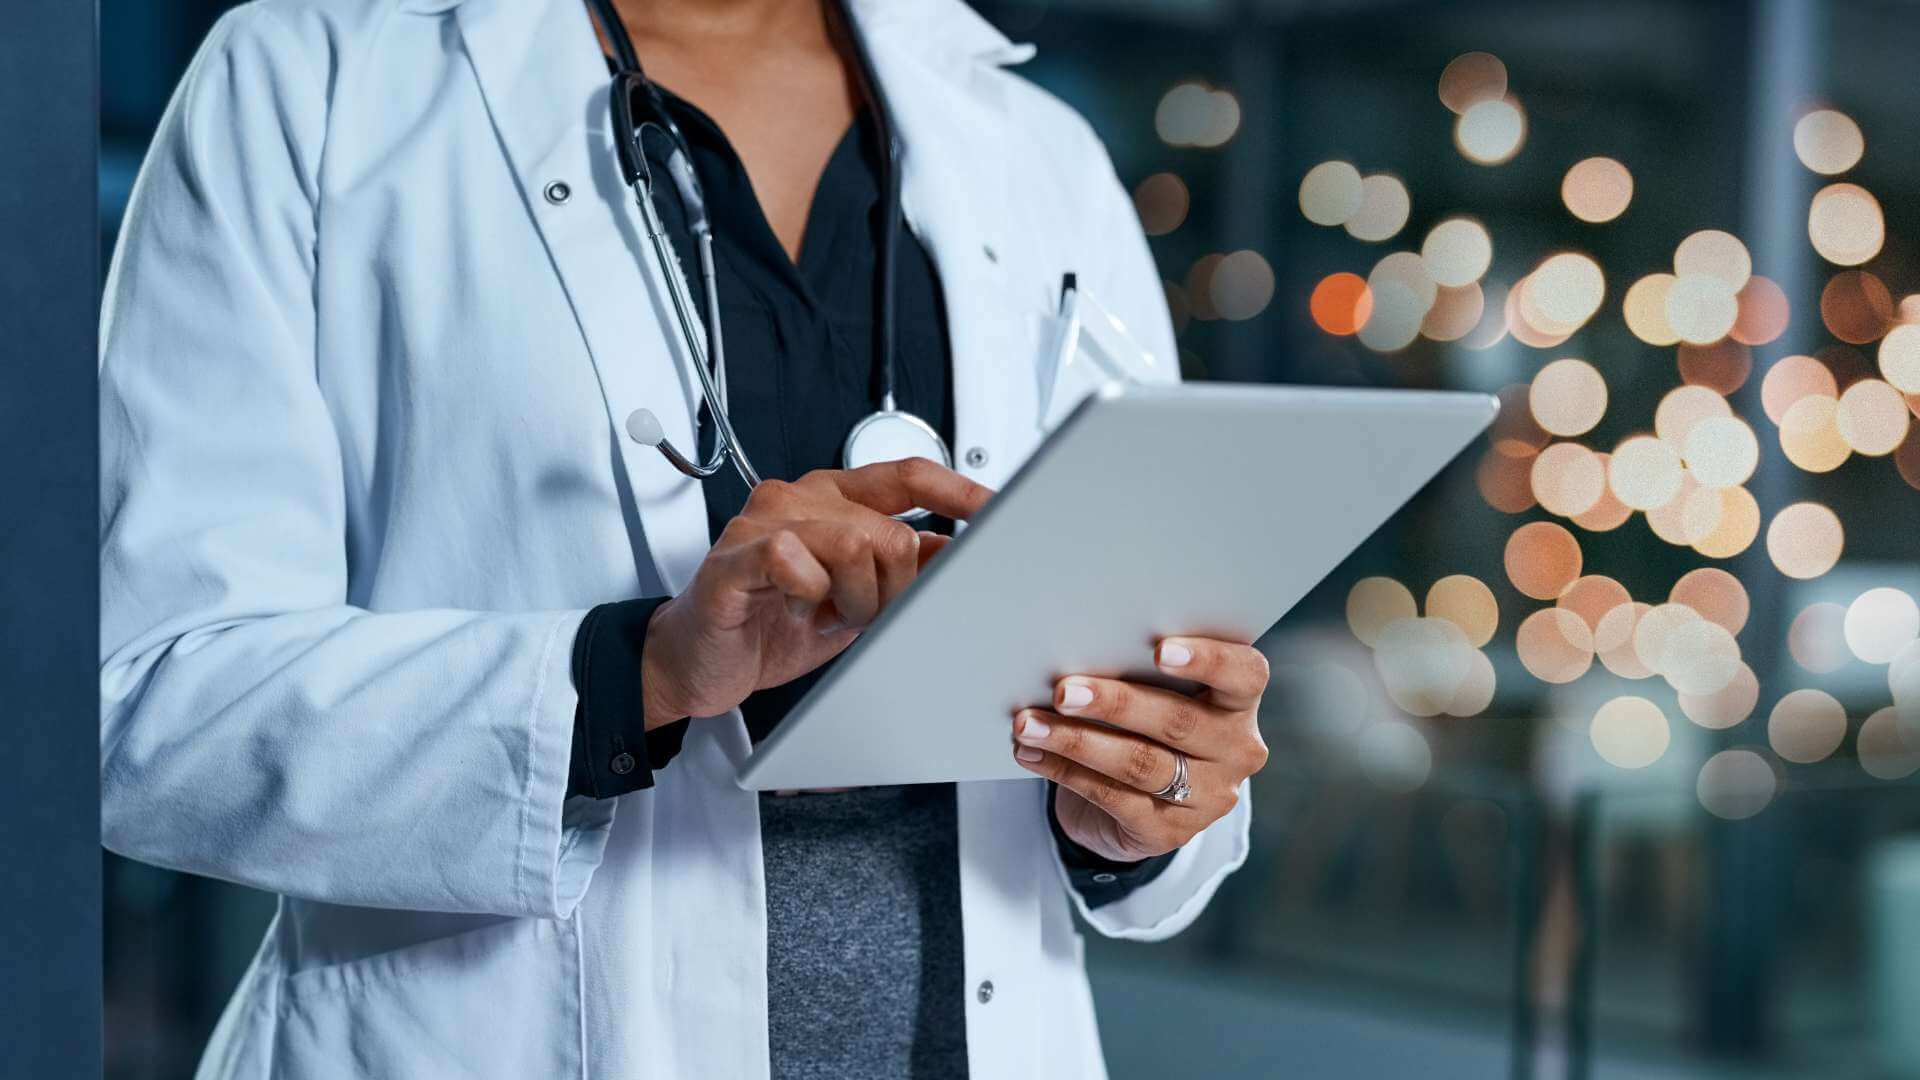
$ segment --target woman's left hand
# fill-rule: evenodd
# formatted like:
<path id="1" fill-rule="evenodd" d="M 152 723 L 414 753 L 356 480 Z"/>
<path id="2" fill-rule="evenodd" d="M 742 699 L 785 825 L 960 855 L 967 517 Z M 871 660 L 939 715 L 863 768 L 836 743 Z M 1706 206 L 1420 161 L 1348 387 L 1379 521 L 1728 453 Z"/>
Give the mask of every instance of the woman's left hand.
<path id="1" fill-rule="evenodd" d="M 1240 784 L 1264 765 L 1269 754 L 1257 728 L 1258 706 L 1270 674 L 1265 656 L 1249 645 L 1198 637 L 1163 638 L 1155 650 L 1156 667 L 1168 674 L 1197 682 L 1204 688 L 1193 697 L 1153 686 L 1090 676 L 1069 676 L 1056 682 L 1052 711 L 1024 708 L 1013 717 L 1016 761 L 1025 768 L 1058 784 L 1055 813 L 1066 835 L 1094 853 L 1116 861 L 1137 861 L 1178 849 L 1237 805 Z M 1177 755 L 1185 755 L 1191 796 L 1182 803 L 1154 798 L 1176 778 Z"/>

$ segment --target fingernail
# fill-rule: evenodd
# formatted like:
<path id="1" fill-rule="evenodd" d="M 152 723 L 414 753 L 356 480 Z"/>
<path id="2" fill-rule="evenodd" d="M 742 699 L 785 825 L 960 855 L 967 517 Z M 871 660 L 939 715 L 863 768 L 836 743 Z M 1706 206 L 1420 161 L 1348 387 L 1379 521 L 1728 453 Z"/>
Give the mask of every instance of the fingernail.
<path id="1" fill-rule="evenodd" d="M 1037 763 L 1043 760 L 1044 752 L 1031 747 L 1022 746 L 1016 750 L 1015 756 L 1018 760 L 1028 763 Z"/>
<path id="2" fill-rule="evenodd" d="M 1050 732 L 1050 726 L 1033 713 L 1026 713 L 1018 737 L 1023 742 L 1036 744 L 1045 739 Z"/>
<path id="3" fill-rule="evenodd" d="M 1073 709 L 1083 707 L 1091 703 L 1094 697 L 1093 692 L 1089 686 L 1083 683 L 1075 681 L 1069 681 L 1063 687 L 1060 704 L 1063 709 Z"/>
<path id="4" fill-rule="evenodd" d="M 1159 650 L 1159 662 L 1162 667 L 1171 668 L 1176 668 L 1184 666 L 1192 660 L 1192 653 L 1189 648 L 1176 642 L 1168 641 L 1162 643 Z"/>
<path id="5" fill-rule="evenodd" d="M 786 607 L 790 615 L 797 618 L 806 617 L 810 611 L 811 605 L 801 598 L 795 597 L 789 597 L 786 601 Z"/>

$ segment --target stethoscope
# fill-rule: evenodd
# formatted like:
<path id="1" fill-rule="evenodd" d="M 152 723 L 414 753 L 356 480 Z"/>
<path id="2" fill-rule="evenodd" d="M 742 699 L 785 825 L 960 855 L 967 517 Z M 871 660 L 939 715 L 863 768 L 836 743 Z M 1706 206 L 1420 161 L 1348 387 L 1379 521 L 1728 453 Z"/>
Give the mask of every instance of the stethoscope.
<path id="1" fill-rule="evenodd" d="M 690 459 L 670 442 L 652 411 L 641 409 L 628 419 L 629 435 L 655 448 L 680 472 L 697 480 L 712 477 L 730 460 L 749 489 L 761 481 L 731 424 L 727 409 L 725 353 L 717 295 L 712 230 L 688 143 L 667 109 L 658 89 L 647 77 L 613 0 L 587 0 L 615 50 L 618 67 L 610 91 L 613 133 L 622 174 L 635 196 L 679 326 L 717 436 L 712 457 L 703 464 Z M 895 262 L 902 224 L 900 150 L 890 111 L 859 28 L 840 0 L 834 6 L 851 42 L 859 85 L 872 110 L 887 162 L 882 201 L 885 222 L 880 239 L 880 312 L 877 318 L 882 390 L 880 408 L 854 424 L 842 447 L 845 468 L 920 456 L 951 467 L 951 454 L 942 437 L 925 420 L 897 407 L 895 395 Z M 670 141 L 666 170 L 680 197 L 690 234 L 696 239 L 706 304 L 704 319 L 697 322 L 675 251 L 653 201 L 653 179 L 642 141 L 649 129 Z M 916 509 L 897 516 L 907 520 L 923 517 L 927 512 Z M 702 346 L 702 330 L 711 346 L 711 362 Z M 635 115 L 638 103 L 649 115 Z"/>

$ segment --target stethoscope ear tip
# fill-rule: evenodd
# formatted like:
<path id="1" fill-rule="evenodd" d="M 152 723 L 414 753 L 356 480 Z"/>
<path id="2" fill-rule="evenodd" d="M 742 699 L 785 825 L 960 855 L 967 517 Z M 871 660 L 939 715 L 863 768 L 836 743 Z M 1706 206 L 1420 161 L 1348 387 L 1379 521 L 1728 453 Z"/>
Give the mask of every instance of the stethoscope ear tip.
<path id="1" fill-rule="evenodd" d="M 628 435 L 636 442 L 646 446 L 659 447 L 665 440 L 665 434 L 655 414 L 649 409 L 639 409 L 629 415 L 625 424 Z"/>

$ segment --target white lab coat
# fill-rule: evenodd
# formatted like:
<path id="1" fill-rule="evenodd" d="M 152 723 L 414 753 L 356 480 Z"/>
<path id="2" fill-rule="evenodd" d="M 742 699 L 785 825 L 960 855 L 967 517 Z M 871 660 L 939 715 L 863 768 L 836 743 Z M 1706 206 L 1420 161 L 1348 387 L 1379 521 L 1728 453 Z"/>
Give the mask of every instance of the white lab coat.
<path id="1" fill-rule="evenodd" d="M 564 798 L 575 697 L 568 670 L 574 628 L 593 603 L 682 589 L 709 546 L 701 489 L 622 433 L 629 413 L 650 407 L 681 446 L 691 443 L 692 392 L 608 137 L 605 70 L 580 0 L 261 0 L 228 14 L 206 42 L 168 111 L 135 190 L 105 300 L 101 375 L 103 478 L 102 779 L 105 844 L 130 857 L 279 893 L 279 913 L 206 1052 L 206 1077 L 761 1078 L 768 1074 L 764 888 L 756 797 L 733 782 L 750 745 L 738 714 L 694 721 L 683 750 L 648 790 L 604 803 Z M 904 211 L 940 268 L 953 342 L 957 455 L 981 482 L 1002 484 L 1040 440 L 1038 367 L 1063 271 L 1072 270 L 1163 357 L 1175 356 L 1160 284 L 1128 200 L 1092 131 L 1070 110 L 1001 68 L 1026 56 L 956 0 L 861 0 L 858 10 L 905 141 Z M 959 836 L 969 1058 L 978 1079 L 1098 1077 L 1103 1071 L 1068 884 L 1047 828 L 1038 780 L 959 786 Z M 1163 939 L 1189 923 L 1248 847 L 1245 801 L 1125 901 L 1081 914 L 1103 934 Z"/>

